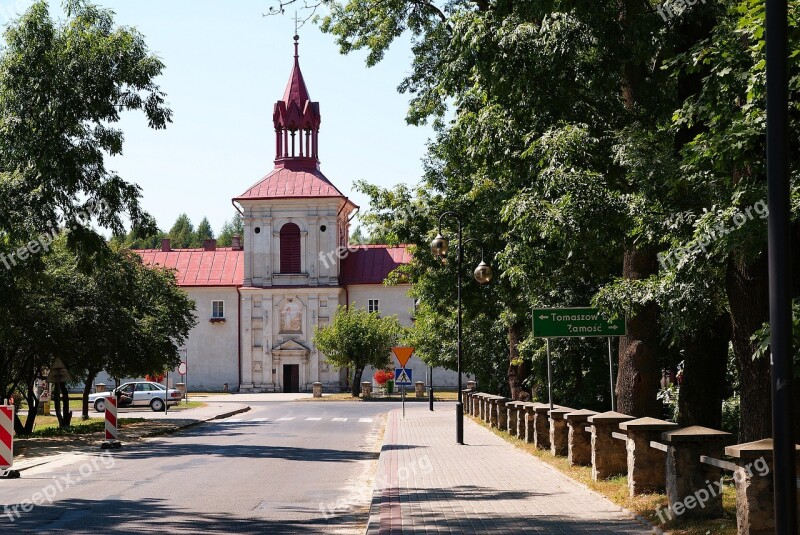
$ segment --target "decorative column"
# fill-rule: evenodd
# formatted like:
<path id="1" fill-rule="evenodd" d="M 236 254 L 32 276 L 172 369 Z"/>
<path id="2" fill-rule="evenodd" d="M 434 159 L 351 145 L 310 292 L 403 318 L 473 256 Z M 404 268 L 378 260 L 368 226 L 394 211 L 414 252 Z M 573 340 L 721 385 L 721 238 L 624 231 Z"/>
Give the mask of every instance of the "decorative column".
<path id="1" fill-rule="evenodd" d="M 664 492 L 666 484 L 666 455 L 664 451 L 651 447 L 651 441 L 660 441 L 662 433 L 677 428 L 677 424 L 662 420 L 647 417 L 628 421 L 620 424 L 620 428 L 627 433 L 627 447 L 628 481 L 629 491 L 631 496 L 648 493 Z"/>
<path id="2" fill-rule="evenodd" d="M 541 403 L 536 405 L 534 408 L 535 417 L 534 430 L 534 443 L 538 449 L 550 449 L 550 431 L 549 414 L 550 408 L 548 404 Z"/>
<path id="3" fill-rule="evenodd" d="M 717 518 L 723 515 L 722 495 L 717 486 L 712 484 L 709 491 L 709 482 L 718 482 L 723 474 L 720 467 L 700 462 L 700 455 L 719 460 L 722 456 L 725 444 L 730 441 L 732 434 L 700 426 L 692 426 L 662 433 L 662 439 L 668 446 L 666 461 L 666 487 L 671 511 L 675 511 L 676 504 L 687 505 L 684 517 L 700 518 L 705 517 Z M 689 497 L 696 501 L 701 501 L 698 507 L 688 507 Z"/>
<path id="4" fill-rule="evenodd" d="M 733 458 L 737 468 L 733 475 L 736 489 L 737 519 L 737 534 L 742 535 L 771 535 L 776 532 L 774 512 L 773 463 L 773 442 L 771 438 L 758 441 L 725 447 L 725 454 Z M 800 474 L 800 446 L 796 446 L 796 468 Z M 798 505 L 800 505 L 800 496 L 798 496 Z"/>
<path id="5" fill-rule="evenodd" d="M 594 411 L 588 410 L 581 410 L 568 413 L 564 416 L 568 426 L 568 458 L 570 465 L 579 465 L 586 466 L 591 464 L 591 433 L 585 430 L 587 421 L 589 417 L 598 414 Z"/>
<path id="6" fill-rule="evenodd" d="M 619 423 L 634 420 L 634 417 L 613 411 L 609 411 L 588 417 L 588 422 L 592 427 L 592 457 L 591 461 L 592 469 L 592 476 L 595 481 L 609 478 L 627 473 L 627 439 L 621 440 L 613 437 L 611 433 L 619 433 Z"/>
<path id="7" fill-rule="evenodd" d="M 568 456 L 568 438 L 569 430 L 565 419 L 564 418 L 567 413 L 574 412 L 575 409 L 563 407 L 557 407 L 549 411 L 550 421 L 550 449 L 553 456 Z"/>

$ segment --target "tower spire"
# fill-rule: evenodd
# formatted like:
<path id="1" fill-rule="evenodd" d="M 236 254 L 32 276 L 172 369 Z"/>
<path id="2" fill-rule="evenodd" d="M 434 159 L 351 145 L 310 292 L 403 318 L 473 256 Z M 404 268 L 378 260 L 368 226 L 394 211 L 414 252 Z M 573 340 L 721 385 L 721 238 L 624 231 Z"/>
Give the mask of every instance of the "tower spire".
<path id="1" fill-rule="evenodd" d="M 299 35 L 295 32 L 294 39 L 295 54 L 292 71 L 282 99 L 275 104 L 273 118 L 276 135 L 276 166 L 281 167 L 306 168 L 318 169 L 318 133 L 321 120 L 318 102 L 312 102 L 301 72 L 299 64 Z M 295 23 L 297 33 L 299 20 L 296 14 Z"/>
<path id="2" fill-rule="evenodd" d="M 296 60 L 299 58 L 298 48 L 299 36 L 299 20 L 298 15 L 296 10 L 294 19 L 295 25 L 294 40 L 295 54 L 294 56 Z"/>

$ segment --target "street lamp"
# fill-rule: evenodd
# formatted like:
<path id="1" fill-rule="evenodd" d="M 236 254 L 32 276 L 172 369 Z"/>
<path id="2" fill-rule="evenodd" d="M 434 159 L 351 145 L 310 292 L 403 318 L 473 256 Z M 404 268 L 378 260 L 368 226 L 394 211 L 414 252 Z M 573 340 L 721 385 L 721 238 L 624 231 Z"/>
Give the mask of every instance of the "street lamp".
<path id="1" fill-rule="evenodd" d="M 439 218 L 439 229 L 441 229 L 443 218 L 450 215 L 458 224 L 457 270 L 457 298 L 458 304 L 457 311 L 457 367 L 458 385 L 456 411 L 456 423 L 457 443 L 463 445 L 463 414 L 461 358 L 462 354 L 462 300 L 461 293 L 462 287 L 463 253 L 464 246 L 471 241 L 478 241 L 474 239 L 463 240 L 463 225 L 460 215 L 454 212 L 444 212 Z M 442 236 L 441 230 L 431 243 L 431 251 L 436 257 L 445 262 L 449 246 L 448 240 Z M 488 284 L 492 278 L 492 268 L 482 259 L 474 272 L 474 279 L 481 284 Z"/>

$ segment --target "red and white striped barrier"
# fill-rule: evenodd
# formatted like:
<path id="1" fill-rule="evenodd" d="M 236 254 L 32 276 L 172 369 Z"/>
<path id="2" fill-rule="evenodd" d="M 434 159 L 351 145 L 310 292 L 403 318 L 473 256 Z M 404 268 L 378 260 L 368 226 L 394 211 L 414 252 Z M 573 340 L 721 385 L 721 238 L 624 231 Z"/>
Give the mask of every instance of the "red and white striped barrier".
<path id="1" fill-rule="evenodd" d="M 117 405 L 118 401 L 115 395 L 111 394 L 105 398 L 105 440 L 101 445 L 101 449 L 116 448 L 120 448 L 121 444 L 118 439 L 118 428 Z"/>
<path id="2" fill-rule="evenodd" d="M 20 477 L 20 472 L 17 470 L 12 470 L 13 462 L 14 419 L 15 409 L 14 405 L 0 405 L 0 479 L 15 479 Z"/>
<path id="3" fill-rule="evenodd" d="M 112 394 L 111 396 L 106 397 L 105 410 L 105 440 L 117 440 L 118 436 L 117 425 L 117 398 Z"/>
<path id="4" fill-rule="evenodd" d="M 2 405 L 0 408 L 0 470 L 10 469 L 13 465 L 13 451 L 14 429 L 14 416 L 15 406 Z"/>

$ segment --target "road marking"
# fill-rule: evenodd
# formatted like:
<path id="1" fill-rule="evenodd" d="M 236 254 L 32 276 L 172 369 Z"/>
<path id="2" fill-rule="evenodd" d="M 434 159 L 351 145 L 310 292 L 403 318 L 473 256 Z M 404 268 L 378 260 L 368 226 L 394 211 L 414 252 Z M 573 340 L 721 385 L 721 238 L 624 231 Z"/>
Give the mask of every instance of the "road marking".
<path id="1" fill-rule="evenodd" d="M 322 418 L 313 417 L 312 417 L 304 419 L 307 421 L 320 421 L 321 419 Z"/>
<path id="2" fill-rule="evenodd" d="M 270 419 L 268 418 L 256 418 L 251 421 L 256 422 L 262 422 L 267 421 Z"/>
<path id="3" fill-rule="evenodd" d="M 289 421 L 294 419 L 294 417 L 283 417 L 281 418 L 280 418 L 276 421 Z"/>
<path id="4" fill-rule="evenodd" d="M 359 418 L 359 423 L 372 423 L 374 419 L 370 418 Z"/>
<path id="5" fill-rule="evenodd" d="M 346 422 L 347 420 L 347 418 L 333 418 L 332 421 L 337 422 Z"/>

